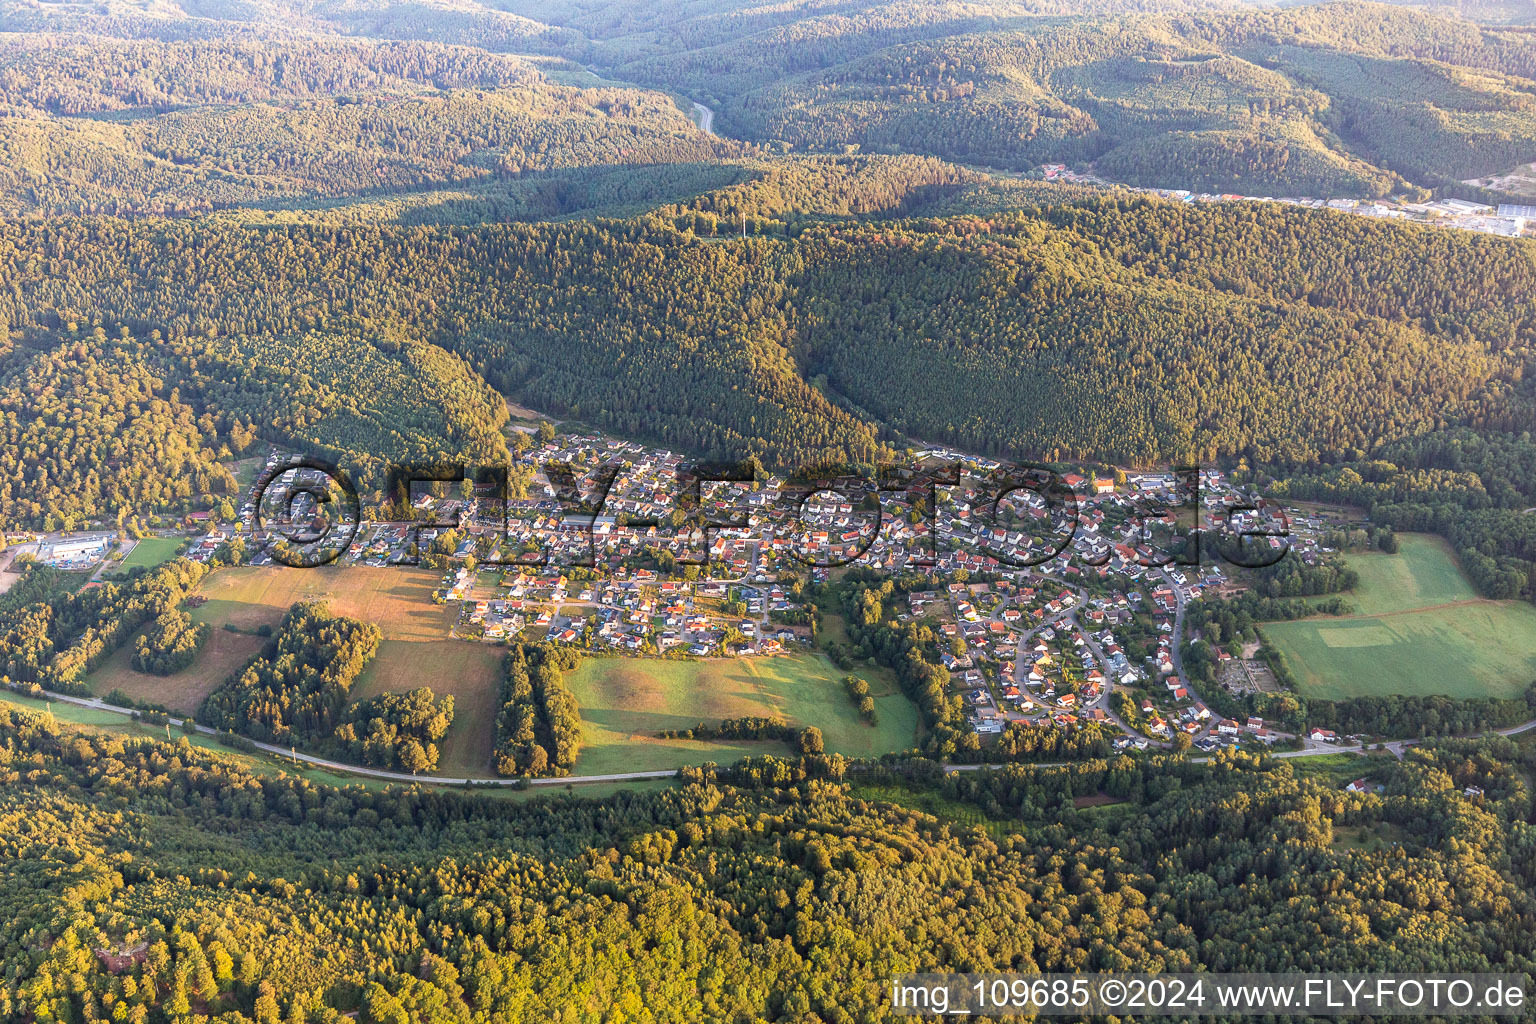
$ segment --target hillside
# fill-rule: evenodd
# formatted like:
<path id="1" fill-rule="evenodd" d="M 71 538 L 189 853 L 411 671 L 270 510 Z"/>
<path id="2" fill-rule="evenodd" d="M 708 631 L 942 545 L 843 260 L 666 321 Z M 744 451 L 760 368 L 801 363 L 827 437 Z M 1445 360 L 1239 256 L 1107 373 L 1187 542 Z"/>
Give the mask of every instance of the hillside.
<path id="1" fill-rule="evenodd" d="M 1536 37 L 1495 15 L 1485 27 L 1453 14 L 1351 0 L 1274 9 L 1217 3 L 795 3 L 768 8 L 711 0 L 666 13 L 622 4 L 369 3 L 341 5 L 264 0 L 250 3 L 12 5 L 0 23 L 0 145 L 13 171 L 0 181 L 0 198 L 12 211 L 183 211 L 464 184 L 573 167 L 708 162 L 741 150 L 688 128 L 682 96 L 713 108 L 716 132 L 778 152 L 921 154 L 969 165 L 1024 171 L 1052 161 L 1091 167 L 1110 179 L 1148 186 L 1285 195 L 1372 197 L 1501 174 L 1536 156 Z"/>
<path id="2" fill-rule="evenodd" d="M 936 784 L 843 785 L 779 762 L 780 789 L 696 783 L 599 801 L 549 797 L 525 807 L 467 794 L 328 788 L 140 734 L 90 735 L 10 705 L 0 706 L 0 823 L 9 840 L 0 879 L 6 972 L 0 1011 L 12 1019 L 65 1020 L 154 1019 L 195 1011 L 232 1020 L 390 1023 L 552 1019 L 577 991 L 606 1006 L 650 1006 L 649 1020 L 890 1018 L 888 975 L 900 967 L 1024 971 L 1369 970 L 1531 972 L 1532 861 L 1525 812 L 1530 754 L 1510 743 L 1414 751 L 1406 763 L 1375 766 L 1385 795 L 1346 793 L 1335 775 L 1227 756 L 1208 766 L 1118 758 L 1066 770 L 1021 769 Z M 1115 807 L 1075 808 L 1073 796 L 1100 793 Z M 1474 803 L 1460 794 L 1472 784 L 1487 794 Z"/>
<path id="3" fill-rule="evenodd" d="M 1144 185 L 1285 194 L 1370 196 L 1503 170 L 1536 149 L 1533 111 L 1536 44 L 1528 34 L 1480 28 L 1398 8 L 1343 3 L 1272 11 L 1048 19 L 1011 18 L 982 27 L 961 21 L 885 33 L 863 21 L 847 32 L 845 20 L 831 15 L 635 57 L 618 40 L 598 47 L 596 57 L 613 62 L 613 75 L 698 94 L 719 104 L 726 133 L 813 150 L 855 145 L 867 150 L 924 152 L 963 162 L 1021 170 L 1043 162 L 1094 163 L 1108 177 Z"/>
<path id="4" fill-rule="evenodd" d="M 586 167 L 706 163 L 734 149 L 699 132 L 670 99 L 650 91 L 558 86 L 525 61 L 456 46 L 324 40 L 109 41 L 24 35 L 0 38 L 0 213 L 186 213 L 218 208 L 396 194 L 495 180 L 514 182 L 526 174 Z M 105 76 L 102 67 L 130 69 Z"/>
<path id="5" fill-rule="evenodd" d="M 1191 208 L 1159 201 L 1086 201 L 979 219 L 775 218 L 767 181 L 713 193 L 659 216 L 624 222 L 448 227 L 294 223 L 271 228 L 221 221 L 12 223 L 0 230 L 0 275 L 13 284 L 0 315 L 32 342 L 12 354 L 19 403 L 39 365 L 30 351 L 62 343 L 91 358 L 144 359 L 106 336 L 125 323 L 159 331 L 167 344 L 149 349 L 182 400 L 217 410 L 205 432 L 217 448 L 235 423 L 261 436 L 340 455 L 371 481 L 389 457 L 496 457 L 504 418 L 490 389 L 549 412 L 713 457 L 760 456 L 773 463 L 877 454 L 881 445 L 918 437 L 1015 457 L 1112 458 L 1131 463 L 1232 456 L 1291 461 L 1360 456 L 1391 440 L 1458 423 L 1508 431 L 1528 422 L 1536 308 L 1536 255 L 1531 244 L 1254 204 Z M 751 202 L 748 239 L 735 238 L 734 207 Z M 108 385 L 91 377 L 77 401 Z M 70 323 L 110 326 L 97 336 Z"/>

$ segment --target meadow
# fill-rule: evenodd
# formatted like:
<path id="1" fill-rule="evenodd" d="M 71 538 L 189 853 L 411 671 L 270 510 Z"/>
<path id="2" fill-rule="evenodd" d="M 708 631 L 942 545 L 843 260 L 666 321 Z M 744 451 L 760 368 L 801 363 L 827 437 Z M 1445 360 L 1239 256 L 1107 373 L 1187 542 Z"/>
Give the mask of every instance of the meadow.
<path id="1" fill-rule="evenodd" d="M 192 618 L 219 626 L 228 623 L 247 629 L 276 624 L 295 601 L 326 600 L 334 613 L 377 623 L 386 639 L 413 641 L 445 640 L 455 619 L 454 607 L 432 603 L 431 595 L 441 576 L 430 570 L 408 568 L 336 567 L 301 569 L 280 566 L 244 567 L 222 569 L 208 577 L 197 592 L 206 602 L 191 611 Z"/>
<path id="2" fill-rule="evenodd" d="M 914 746 L 917 720 L 915 706 L 884 679 L 863 672 L 877 706 L 875 727 L 863 722 L 842 687 L 843 674 L 822 655 L 798 655 L 758 659 L 717 659 L 690 661 L 605 657 L 588 658 L 566 678 L 581 707 L 584 737 L 577 770 L 584 775 L 662 769 L 710 761 L 725 764 L 745 756 L 786 753 L 784 744 L 764 742 L 709 742 L 658 739 L 656 734 L 740 716 L 778 717 L 796 726 L 814 725 L 822 731 L 827 750 L 854 756 L 870 756 Z"/>
<path id="3" fill-rule="evenodd" d="M 1407 534 L 1400 537 L 1400 551 L 1396 554 L 1374 552 L 1347 556 L 1350 567 L 1359 574 L 1360 582 L 1350 596 L 1358 615 L 1375 616 L 1480 599 L 1461 570 L 1449 545 L 1440 536 Z"/>
<path id="4" fill-rule="evenodd" d="M 220 570 L 202 583 L 192 617 L 215 626 L 207 646 L 185 672 L 162 678 L 134 672 L 125 646 L 88 679 L 94 692 L 102 696 L 117 688 L 136 698 L 187 711 L 260 648 L 261 638 L 224 629 L 227 624 L 248 632 L 277 622 L 294 601 L 324 599 L 338 613 L 377 623 L 385 636 L 378 653 L 351 690 L 355 700 L 423 685 L 455 697 L 455 718 L 444 745 L 439 774 L 470 777 L 488 776 L 504 649 L 448 637 L 455 610 L 430 601 L 439 574 L 413 569 L 244 567 Z M 820 653 L 760 659 L 685 661 L 591 656 L 569 678 L 582 711 L 585 738 L 576 771 L 583 775 L 664 769 L 710 761 L 728 763 L 744 756 L 787 752 L 777 742 L 710 742 L 658 739 L 655 734 L 741 716 L 778 717 L 796 726 L 815 725 L 822 730 L 827 749 L 854 756 L 870 756 L 914 746 L 917 712 L 885 669 L 860 670 L 877 704 L 877 725 L 865 724 L 844 691 L 841 673 Z"/>
<path id="5" fill-rule="evenodd" d="M 460 777 L 489 777 L 502 661 L 505 651 L 482 643 L 460 640 L 439 640 L 431 644 L 387 638 L 351 690 L 351 697 L 358 701 L 385 692 L 405 692 L 425 684 L 438 696 L 453 695 L 455 703 L 454 719 L 444 740 L 437 774 Z"/>
<path id="6" fill-rule="evenodd" d="M 217 627 L 212 630 L 206 643 L 186 669 L 167 676 L 158 676 L 137 671 L 132 666 L 133 639 L 123 645 L 86 677 L 85 681 L 94 695 L 104 697 L 117 689 L 136 700 L 163 706 L 175 712 L 194 713 L 204 697 L 260 652 L 265 641 L 254 635 L 232 632 Z"/>
<path id="7" fill-rule="evenodd" d="M 1361 575 L 1359 584 L 1349 597 L 1356 610 L 1349 616 L 1271 623 L 1264 627 L 1267 637 L 1285 654 L 1302 694 L 1328 698 L 1383 695 L 1518 696 L 1536 679 L 1536 606 L 1527 603 L 1479 599 L 1440 537 L 1403 534 L 1398 555 L 1375 553 L 1349 556 L 1349 564 Z"/>

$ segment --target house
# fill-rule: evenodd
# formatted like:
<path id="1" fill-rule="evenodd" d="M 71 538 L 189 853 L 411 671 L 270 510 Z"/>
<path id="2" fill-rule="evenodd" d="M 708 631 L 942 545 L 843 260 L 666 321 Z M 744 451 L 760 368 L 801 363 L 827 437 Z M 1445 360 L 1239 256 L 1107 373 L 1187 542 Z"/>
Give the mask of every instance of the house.
<path id="1" fill-rule="evenodd" d="M 1308 738 L 1315 742 L 1337 743 L 1338 739 L 1337 735 L 1334 731 L 1320 728 L 1313 728 L 1308 734 Z"/>
<path id="2" fill-rule="evenodd" d="M 1349 783 L 1345 790 L 1352 793 L 1360 793 L 1368 791 L 1369 785 L 1366 779 L 1362 778 Z"/>

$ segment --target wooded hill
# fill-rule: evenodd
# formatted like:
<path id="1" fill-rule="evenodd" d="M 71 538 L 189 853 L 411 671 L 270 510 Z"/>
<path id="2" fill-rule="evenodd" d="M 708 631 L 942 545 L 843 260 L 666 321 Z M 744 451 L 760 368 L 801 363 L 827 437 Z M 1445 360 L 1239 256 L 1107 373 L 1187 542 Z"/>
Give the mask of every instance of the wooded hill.
<path id="1" fill-rule="evenodd" d="M 751 771 L 784 779 L 779 789 L 717 785 L 708 771 L 676 790 L 592 800 L 546 797 L 529 807 L 453 792 L 324 788 L 292 777 L 260 777 L 184 742 L 67 732 L 35 712 L 0 708 L 0 959 L 0 1014 L 13 1020 L 158 1022 L 196 1013 L 237 1024 L 278 1021 L 374 1024 L 557 1020 L 577 992 L 606 1007 L 644 1006 L 653 1020 L 888 1020 L 891 965 L 941 971 L 1183 971 L 1532 972 L 1536 838 L 1529 823 L 1531 750 L 1506 741 L 1413 748 L 1404 760 L 1345 766 L 1350 775 L 1224 753 L 1209 765 L 1120 757 L 1062 769 L 1009 769 L 906 784 L 899 777 L 842 785 L 834 758 L 758 759 Z M 1345 793 L 1343 784 L 1363 772 L 1385 792 Z M 1077 810 L 1073 800 L 1103 794 L 1123 804 Z"/>
<path id="2" fill-rule="evenodd" d="M 262 2 L 197 4 L 194 17 L 146 17 L 133 5 L 51 5 L 7 11 L 0 24 L 0 212 L 184 212 L 251 204 L 282 205 L 503 181 L 574 167 L 707 163 L 743 153 L 742 146 L 695 130 L 671 97 L 687 96 L 715 109 L 717 132 L 767 151 L 907 153 L 1020 172 L 1050 161 L 1090 165 L 1111 179 L 1146 185 L 1278 195 L 1376 196 L 1504 172 L 1536 156 L 1536 36 L 1385 4 L 1342 2 L 1257 10 L 1239 4 L 877 3 L 777 5 L 770 11 L 727 0 L 665 13 L 631 4 L 466 3 L 452 11 L 387 0 L 344 5 Z"/>
<path id="3" fill-rule="evenodd" d="M 1132 463 L 1244 455 L 1261 461 L 1364 457 L 1384 442 L 1449 425 L 1519 431 L 1531 423 L 1530 366 L 1536 346 L 1536 245 L 1252 204 L 1193 209 L 1151 200 L 1100 200 L 1006 215 L 897 221 L 756 217 L 744 242 L 704 202 L 627 222 L 425 228 L 92 220 L 0 225 L 0 316 L 21 340 L 0 359 L 0 401 L 7 409 L 8 513 L 19 521 L 86 506 L 87 493 L 147 504 L 227 489 L 212 460 L 262 437 L 315 449 L 345 461 L 374 488 L 390 458 L 501 458 L 505 412 L 491 388 L 545 411 L 712 457 L 799 464 L 826 458 L 870 459 L 914 437 L 992 454 Z M 167 426 L 152 439 L 175 450 L 142 465 L 119 435 L 148 399 Z M 147 472 L 170 457 L 192 468 L 168 482 Z"/>
<path id="4" fill-rule="evenodd" d="M 0 34 L 0 213 L 184 213 L 235 206 L 304 203 L 355 195 L 377 196 L 493 180 L 514 182 L 528 173 L 585 167 L 707 163 L 741 148 L 699 132 L 669 97 L 635 88 L 576 88 L 557 84 L 519 58 L 427 43 L 254 37 L 161 41 Z"/>
<path id="5" fill-rule="evenodd" d="M 728 135 L 815 151 L 854 145 L 869 151 L 926 153 L 969 163 L 1022 170 L 1044 162 L 1090 162 L 1111 178 L 1155 186 L 1292 195 L 1382 195 L 1411 183 L 1432 186 L 1507 169 L 1531 159 L 1536 139 L 1536 40 L 1525 34 L 1378 4 L 1330 3 L 1259 11 L 1198 4 L 1192 13 L 1129 13 L 1072 5 L 1069 19 L 1037 16 L 1060 13 L 1029 5 L 871 5 L 826 12 L 809 5 L 781 9 L 773 20 L 718 9 L 651 35 L 574 18 L 594 34 L 590 59 L 616 77 L 688 93 L 719 107 L 719 126 Z"/>

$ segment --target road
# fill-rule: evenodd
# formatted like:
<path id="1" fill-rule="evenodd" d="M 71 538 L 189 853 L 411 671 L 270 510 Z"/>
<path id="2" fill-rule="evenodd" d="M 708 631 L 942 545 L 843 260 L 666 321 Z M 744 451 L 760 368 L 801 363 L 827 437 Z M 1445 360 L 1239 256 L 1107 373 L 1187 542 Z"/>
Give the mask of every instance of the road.
<path id="1" fill-rule="evenodd" d="M 439 785 L 478 785 L 519 786 L 523 780 L 512 778 L 456 778 L 440 776 L 422 776 L 369 768 L 331 760 L 276 745 L 249 740 L 256 749 L 285 759 L 300 761 L 312 766 L 381 780 Z M 676 769 L 612 774 L 537 778 L 527 780 L 531 786 L 544 786 L 579 782 L 584 783 L 628 781 L 676 777 Z M 88 708 L 130 716 L 135 712 L 105 702 L 99 698 L 84 698 L 46 691 L 47 698 Z M 219 731 L 193 722 L 196 733 L 217 737 Z M 169 717 L 170 726 L 182 728 L 184 719 Z"/>
<path id="2" fill-rule="evenodd" d="M 439 776 L 421 776 L 364 767 L 331 760 L 272 744 L 250 741 L 254 748 L 277 757 L 347 774 L 403 783 L 448 786 L 520 786 L 526 781 L 529 786 L 555 786 L 573 784 L 636 781 L 677 777 L 677 769 L 527 779 L 517 778 L 459 778 Z M 131 717 L 135 711 L 110 704 L 99 698 L 85 698 L 44 691 L 48 699 Z M 1292 758 L 1344 753 L 1365 753 L 1361 746 L 1322 745 L 1315 748 L 1273 753 L 1276 758 Z M 943 764 L 943 770 L 949 773 L 1006 767 L 1007 763 Z M 1511 736 L 1536 729 L 1536 718 L 1520 725 L 1495 731 L 1496 735 Z M 1389 742 L 1386 747 L 1400 760 L 1405 748 L 1414 745 L 1415 739 Z M 1043 768 L 1063 767 L 1073 762 L 1020 763 L 1030 767 Z M 192 723 L 196 733 L 217 737 L 218 731 L 197 723 Z M 171 726 L 181 728 L 184 720 L 173 717 L 168 719 Z M 1206 757 L 1190 758 L 1193 763 L 1202 763 L 1211 759 Z"/>
<path id="3" fill-rule="evenodd" d="M 692 106 L 697 118 L 698 127 L 704 132 L 711 135 L 715 134 L 712 127 L 715 113 L 709 108 L 693 100 Z"/>

